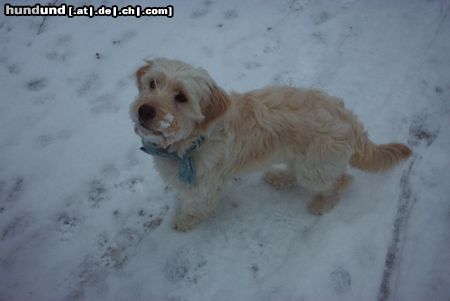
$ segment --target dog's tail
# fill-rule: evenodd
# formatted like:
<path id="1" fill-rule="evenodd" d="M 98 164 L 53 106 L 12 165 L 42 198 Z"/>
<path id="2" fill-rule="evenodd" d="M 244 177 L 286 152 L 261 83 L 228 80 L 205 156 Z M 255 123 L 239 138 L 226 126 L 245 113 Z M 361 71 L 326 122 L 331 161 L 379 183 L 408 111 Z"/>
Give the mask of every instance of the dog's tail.
<path id="1" fill-rule="evenodd" d="M 365 171 L 376 172 L 386 170 L 394 166 L 411 155 L 412 151 L 406 145 L 399 143 L 382 144 L 378 145 L 371 141 L 367 136 L 365 133 L 356 144 L 355 152 L 350 161 L 351 166 Z"/>

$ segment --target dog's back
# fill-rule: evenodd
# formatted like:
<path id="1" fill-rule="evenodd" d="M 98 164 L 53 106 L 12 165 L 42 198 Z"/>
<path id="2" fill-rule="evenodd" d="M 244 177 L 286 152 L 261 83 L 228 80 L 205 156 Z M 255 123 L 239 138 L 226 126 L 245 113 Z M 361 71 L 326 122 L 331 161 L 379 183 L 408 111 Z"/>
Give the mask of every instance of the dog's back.
<path id="1" fill-rule="evenodd" d="M 262 157 L 284 146 L 299 154 L 305 155 L 313 142 L 318 140 L 327 141 L 327 145 L 322 145 L 322 150 L 333 145 L 339 146 L 346 146 L 351 154 L 348 163 L 353 167 L 366 171 L 374 172 L 388 169 L 411 155 L 411 150 L 403 144 L 395 143 L 377 145 L 368 138 L 367 133 L 359 120 L 350 110 L 346 109 L 342 100 L 318 90 L 301 89 L 291 87 L 273 86 L 241 94 L 232 95 L 234 110 L 231 123 L 235 131 L 244 137 L 243 141 L 252 145 L 252 157 L 260 163 Z M 242 161 L 246 161 L 244 153 L 241 148 L 240 157 Z M 255 152 L 255 146 L 260 149 L 260 152 Z"/>

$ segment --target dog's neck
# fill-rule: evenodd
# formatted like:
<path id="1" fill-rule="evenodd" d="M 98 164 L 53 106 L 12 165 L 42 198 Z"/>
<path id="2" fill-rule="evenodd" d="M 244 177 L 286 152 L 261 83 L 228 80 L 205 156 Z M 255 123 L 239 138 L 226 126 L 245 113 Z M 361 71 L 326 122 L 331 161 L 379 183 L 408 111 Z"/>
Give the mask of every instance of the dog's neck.
<path id="1" fill-rule="evenodd" d="M 227 119 L 227 115 L 230 110 L 226 110 L 228 111 L 222 116 L 209 125 L 207 129 L 199 131 L 200 130 L 194 130 L 191 135 L 184 139 L 177 141 L 173 143 L 167 147 L 170 152 L 176 152 L 181 157 L 191 145 L 201 137 L 204 137 L 207 143 L 209 136 L 214 136 L 214 132 L 219 131 L 224 128 Z"/>
<path id="2" fill-rule="evenodd" d="M 179 155 L 178 156 L 182 157 L 191 146 L 201 139 L 203 139 L 207 140 L 209 135 L 209 131 L 208 133 L 199 133 L 195 132 L 187 138 L 184 139 L 180 141 L 177 141 L 167 147 L 168 151 L 177 153 Z"/>
<path id="3" fill-rule="evenodd" d="M 171 151 L 167 148 L 161 148 L 154 144 L 145 142 L 143 139 L 142 142 L 143 145 L 140 149 L 146 153 L 155 156 L 161 157 L 165 159 L 174 160 L 179 161 L 178 175 L 180 180 L 188 184 L 195 184 L 196 173 L 194 165 L 192 159 L 193 154 L 199 149 L 204 142 L 205 138 L 204 136 L 200 136 L 197 140 L 192 142 L 188 149 L 181 155 Z"/>
<path id="4" fill-rule="evenodd" d="M 169 145 L 167 149 L 171 152 L 177 153 L 179 157 L 182 157 L 191 146 L 202 137 L 206 137 L 205 135 L 201 135 L 201 134 L 196 133 L 180 141 L 177 141 L 170 145 Z"/>

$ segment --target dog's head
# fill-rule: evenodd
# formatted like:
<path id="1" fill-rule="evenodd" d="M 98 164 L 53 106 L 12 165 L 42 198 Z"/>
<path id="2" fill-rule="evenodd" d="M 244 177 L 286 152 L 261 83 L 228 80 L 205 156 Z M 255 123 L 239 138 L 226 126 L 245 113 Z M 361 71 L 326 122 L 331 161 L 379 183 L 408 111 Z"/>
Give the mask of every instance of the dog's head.
<path id="1" fill-rule="evenodd" d="M 131 117 L 135 125 L 135 132 L 147 141 L 166 147 L 174 143 L 205 131 L 226 112 L 229 105 L 229 99 L 225 92 L 220 88 L 216 84 L 206 71 L 200 68 L 194 68 L 184 62 L 162 58 L 159 58 L 148 62 L 136 71 L 136 81 L 139 93 L 130 110 Z"/>

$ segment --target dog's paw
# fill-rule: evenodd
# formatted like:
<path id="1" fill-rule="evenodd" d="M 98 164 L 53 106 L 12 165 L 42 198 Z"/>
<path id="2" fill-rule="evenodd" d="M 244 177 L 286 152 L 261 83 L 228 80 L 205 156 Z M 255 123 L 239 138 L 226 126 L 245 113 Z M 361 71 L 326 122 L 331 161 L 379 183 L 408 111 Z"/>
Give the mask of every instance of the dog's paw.
<path id="1" fill-rule="evenodd" d="M 330 211 L 334 208 L 337 202 L 337 198 L 336 196 L 330 197 L 332 196 L 326 196 L 319 194 L 314 197 L 314 198 L 310 203 L 308 206 L 308 209 L 311 214 L 317 215 L 321 215 L 326 213 Z"/>
<path id="2" fill-rule="evenodd" d="M 202 220 L 201 218 L 195 215 L 187 214 L 180 214 L 176 216 L 175 217 L 173 221 L 173 228 L 177 231 L 182 232 L 186 232 L 191 230 L 197 226 Z"/>
<path id="3" fill-rule="evenodd" d="M 286 190 L 290 188 L 295 185 L 296 181 L 296 179 L 293 175 L 286 171 L 280 170 L 272 170 L 266 172 L 264 177 L 265 181 L 278 190 Z"/>

